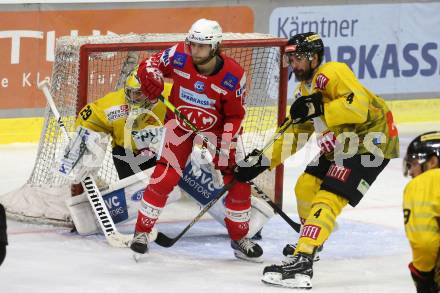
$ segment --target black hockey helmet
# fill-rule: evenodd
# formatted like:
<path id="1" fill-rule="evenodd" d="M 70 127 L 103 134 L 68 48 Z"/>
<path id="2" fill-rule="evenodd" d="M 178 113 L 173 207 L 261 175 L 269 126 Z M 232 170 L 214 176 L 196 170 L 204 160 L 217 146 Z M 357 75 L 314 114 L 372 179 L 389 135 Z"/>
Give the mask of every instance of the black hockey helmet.
<path id="1" fill-rule="evenodd" d="M 417 160 L 418 163 L 422 165 L 429 160 L 432 156 L 436 156 L 440 161 L 440 131 L 432 131 L 420 135 L 413 139 L 409 145 L 408 144 L 407 152 L 404 159 L 404 175 L 406 176 L 408 171 L 409 165 L 411 161 Z"/>
<path id="2" fill-rule="evenodd" d="M 319 62 L 320 64 L 323 58 L 324 50 L 324 46 L 323 42 L 321 38 L 318 33 L 312 32 L 308 32 L 306 33 L 296 34 L 288 40 L 287 46 L 285 48 L 285 53 L 302 53 L 306 55 L 309 60 L 311 60 L 314 53 L 318 54 Z"/>

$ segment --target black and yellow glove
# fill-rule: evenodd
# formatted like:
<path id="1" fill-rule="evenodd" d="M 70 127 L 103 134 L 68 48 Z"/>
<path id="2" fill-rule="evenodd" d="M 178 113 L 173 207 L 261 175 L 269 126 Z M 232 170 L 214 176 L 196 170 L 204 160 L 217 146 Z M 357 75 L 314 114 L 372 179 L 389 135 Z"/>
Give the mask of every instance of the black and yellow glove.
<path id="1" fill-rule="evenodd" d="M 313 118 L 318 117 L 324 114 L 324 109 L 322 99 L 322 92 L 318 92 L 307 96 L 302 96 L 296 99 L 293 103 L 290 108 L 290 115 L 295 123 L 303 123 Z"/>
<path id="2" fill-rule="evenodd" d="M 266 170 L 270 167 L 270 162 L 268 158 L 264 154 L 260 154 L 261 150 L 255 149 L 250 153 L 242 160 L 237 163 L 237 167 L 234 170 L 234 177 L 237 181 L 244 182 L 248 181 L 253 179 Z"/>

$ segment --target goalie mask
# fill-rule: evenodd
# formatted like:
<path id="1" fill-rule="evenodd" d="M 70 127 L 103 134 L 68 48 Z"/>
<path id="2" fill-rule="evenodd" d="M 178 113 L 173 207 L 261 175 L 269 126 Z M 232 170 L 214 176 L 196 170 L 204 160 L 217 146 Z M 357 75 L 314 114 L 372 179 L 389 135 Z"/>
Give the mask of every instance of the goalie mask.
<path id="1" fill-rule="evenodd" d="M 190 29 L 186 38 L 186 44 L 189 45 L 190 43 L 205 44 L 211 45 L 211 55 L 213 56 L 218 53 L 220 45 L 222 41 L 222 31 L 221 27 L 217 21 L 210 20 L 204 19 L 199 19 L 192 25 Z"/>
<path id="2" fill-rule="evenodd" d="M 423 172 L 427 171 L 425 163 L 433 156 L 436 156 L 440 161 L 440 132 L 433 131 L 425 133 L 417 137 L 408 145 L 407 152 L 405 156 L 403 161 L 404 165 L 404 176 L 407 176 L 410 168 L 415 164 L 421 165 L 421 171 Z"/>
<path id="3" fill-rule="evenodd" d="M 137 76 L 137 67 L 127 76 L 124 86 L 125 98 L 130 107 L 130 110 L 143 108 L 146 109 L 151 109 L 155 103 L 153 102 L 144 95 L 141 90 L 141 84 Z"/>

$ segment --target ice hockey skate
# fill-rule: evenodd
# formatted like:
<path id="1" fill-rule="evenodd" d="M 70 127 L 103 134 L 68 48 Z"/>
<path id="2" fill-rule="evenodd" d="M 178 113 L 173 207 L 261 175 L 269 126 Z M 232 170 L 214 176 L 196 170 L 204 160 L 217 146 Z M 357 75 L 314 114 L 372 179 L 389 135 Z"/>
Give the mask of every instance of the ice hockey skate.
<path id="1" fill-rule="evenodd" d="M 285 257 L 288 258 L 292 258 L 294 257 L 294 253 L 297 245 L 297 243 L 293 243 L 295 244 L 286 244 L 286 246 L 284 247 L 282 252 Z M 316 262 L 320 260 L 319 254 L 323 249 L 323 245 L 322 245 L 317 248 L 315 253 L 314 256 L 313 261 Z"/>
<path id="2" fill-rule="evenodd" d="M 136 262 L 141 258 L 141 256 L 148 252 L 149 248 L 148 239 L 148 233 L 144 232 L 135 232 L 133 239 L 130 245 L 131 250 L 134 252 L 133 257 Z"/>
<path id="3" fill-rule="evenodd" d="M 272 285 L 291 288 L 310 289 L 312 288 L 311 278 L 313 277 L 313 255 L 306 254 L 302 253 L 298 253 L 290 259 L 288 261 L 284 261 L 281 265 L 273 265 L 265 267 L 263 273 L 262 282 Z"/>
<path id="4" fill-rule="evenodd" d="M 260 263 L 264 261 L 262 257 L 263 251 L 261 247 L 256 243 L 247 238 L 242 238 L 244 239 L 236 240 L 231 240 L 231 246 L 234 251 L 234 254 L 237 258 L 248 261 Z"/>

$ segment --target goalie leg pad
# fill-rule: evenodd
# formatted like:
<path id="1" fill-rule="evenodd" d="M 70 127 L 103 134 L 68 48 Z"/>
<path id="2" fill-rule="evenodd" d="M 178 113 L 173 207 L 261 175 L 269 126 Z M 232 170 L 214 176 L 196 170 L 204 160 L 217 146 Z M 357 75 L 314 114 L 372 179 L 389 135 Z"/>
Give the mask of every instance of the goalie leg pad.
<path id="1" fill-rule="evenodd" d="M 257 232 L 261 230 L 271 217 L 275 214 L 272 208 L 263 200 L 255 197 L 251 197 L 251 207 L 249 223 L 249 229 L 246 238 L 252 238 Z M 225 226 L 225 222 L 224 219 L 226 215 L 225 208 L 223 201 L 224 197 L 213 206 L 211 208 L 208 212 L 216 221 Z"/>
<path id="2" fill-rule="evenodd" d="M 79 234 L 84 236 L 99 233 L 100 229 L 97 225 L 95 215 L 93 211 L 87 196 L 86 191 L 81 194 L 73 197 L 69 197 L 65 200 L 70 213 L 71 217 L 76 229 Z"/>
<path id="3" fill-rule="evenodd" d="M 251 238 L 259 231 L 260 231 L 270 218 L 274 216 L 274 211 L 272 207 L 262 199 L 254 197 L 251 197 L 251 208 L 249 224 L 249 229 L 248 233 L 246 237 Z"/>

